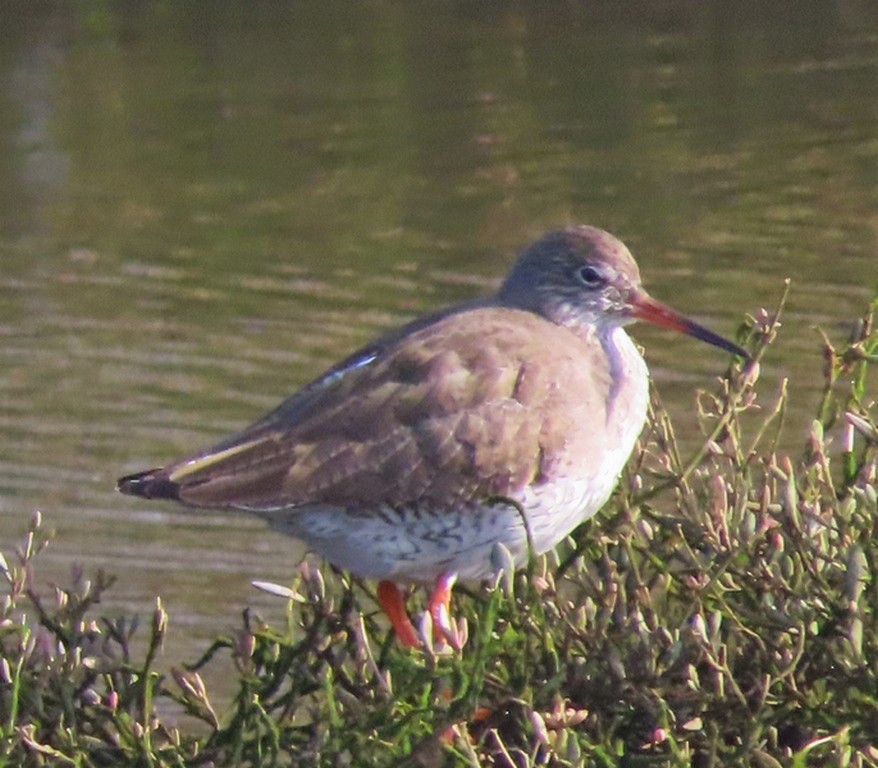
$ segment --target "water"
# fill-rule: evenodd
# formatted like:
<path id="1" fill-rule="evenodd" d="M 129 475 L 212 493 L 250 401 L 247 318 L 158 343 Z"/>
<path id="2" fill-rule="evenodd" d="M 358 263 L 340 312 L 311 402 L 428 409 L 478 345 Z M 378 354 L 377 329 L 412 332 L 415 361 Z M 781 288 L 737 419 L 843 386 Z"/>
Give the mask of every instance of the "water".
<path id="1" fill-rule="evenodd" d="M 245 425 L 373 335 L 418 313 L 492 289 L 520 248 L 543 231 L 573 222 L 590 222 L 619 234 L 637 255 L 649 290 L 727 336 L 746 313 L 776 304 L 788 276 L 793 286 L 778 347 L 766 360 L 763 390 L 769 398 L 784 376 L 792 380 L 788 440 L 795 447 L 817 400 L 820 364 L 819 325 L 838 342 L 878 287 L 878 12 L 874 3 L 729 4 L 718 2 L 608 4 L 395 3 L 247 4 L 22 5 L 5 11 L 0 38 L 0 544 L 8 553 L 38 508 L 58 534 L 43 557 L 43 578 L 64 581 L 74 561 L 121 575 L 104 607 L 147 613 L 159 594 L 173 617 L 167 660 L 192 659 L 215 632 L 233 629 L 246 605 L 277 617 L 278 601 L 252 589 L 250 578 L 286 582 L 301 555 L 294 543 L 247 519 L 122 498 L 113 490 L 116 477 L 190 453 Z M 696 387 L 709 387 L 727 360 L 718 350 L 659 331 L 636 328 L 663 399 L 685 426 Z"/>

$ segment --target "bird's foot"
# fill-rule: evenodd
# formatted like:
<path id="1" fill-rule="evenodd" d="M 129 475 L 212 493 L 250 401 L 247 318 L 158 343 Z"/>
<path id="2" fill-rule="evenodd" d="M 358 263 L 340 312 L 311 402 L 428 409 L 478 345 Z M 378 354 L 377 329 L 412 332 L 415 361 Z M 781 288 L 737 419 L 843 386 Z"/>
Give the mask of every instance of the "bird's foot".
<path id="1" fill-rule="evenodd" d="M 378 586 L 377 595 L 379 603 L 389 619 L 398 639 L 407 648 L 420 648 L 422 644 L 419 636 L 408 615 L 403 597 L 399 589 L 395 583 L 388 581 L 381 581 Z"/>
<path id="2" fill-rule="evenodd" d="M 458 574 L 450 573 L 438 577 L 428 605 L 429 627 L 424 630 L 428 637 L 432 634 L 436 649 L 440 649 L 447 644 L 456 650 L 460 650 L 467 640 L 467 627 L 464 621 L 459 623 L 451 617 L 449 608 L 452 591 Z M 415 628 L 407 612 L 402 594 L 395 583 L 388 581 L 381 581 L 378 586 L 377 596 L 379 603 L 389 619 L 398 639 L 405 647 L 420 648 L 424 646 L 423 637 Z"/>
<path id="3" fill-rule="evenodd" d="M 457 573 L 445 573 L 438 577 L 430 599 L 428 609 L 432 620 L 433 634 L 434 639 L 440 647 L 446 642 L 455 650 L 460 650 L 466 642 L 467 635 L 465 622 L 460 624 L 450 615 L 450 603 L 452 591 L 457 579 Z"/>

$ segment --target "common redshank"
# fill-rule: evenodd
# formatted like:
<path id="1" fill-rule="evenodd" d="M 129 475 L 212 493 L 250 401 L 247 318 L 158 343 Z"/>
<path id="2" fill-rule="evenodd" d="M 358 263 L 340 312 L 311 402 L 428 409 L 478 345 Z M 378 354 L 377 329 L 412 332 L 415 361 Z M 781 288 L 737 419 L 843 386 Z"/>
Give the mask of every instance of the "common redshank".
<path id="1" fill-rule="evenodd" d="M 455 579 L 478 581 L 492 577 L 501 563 L 523 566 L 530 552 L 546 553 L 606 503 L 645 423 L 648 397 L 648 368 L 624 327 L 637 318 L 679 331 L 745 358 L 744 350 L 652 298 L 642 289 L 638 267 L 625 245 L 609 233 L 590 226 L 577 226 L 547 234 L 524 251 L 496 294 L 416 320 L 355 352 L 243 431 L 205 451 L 166 466 L 121 478 L 117 487 L 124 493 L 152 499 L 171 499 L 193 507 L 240 509 L 265 519 L 274 528 L 298 538 L 330 563 L 367 579 L 379 579 L 378 598 L 402 643 L 420 645 L 397 584 L 434 583 L 429 608 L 435 626 L 449 638 L 448 604 Z"/>

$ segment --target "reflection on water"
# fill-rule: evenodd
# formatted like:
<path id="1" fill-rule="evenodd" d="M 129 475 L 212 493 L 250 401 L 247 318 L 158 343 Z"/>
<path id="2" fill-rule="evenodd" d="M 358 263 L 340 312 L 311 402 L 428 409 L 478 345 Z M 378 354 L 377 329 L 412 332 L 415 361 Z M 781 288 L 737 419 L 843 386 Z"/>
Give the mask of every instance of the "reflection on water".
<path id="1" fill-rule="evenodd" d="M 743 314 L 777 302 L 785 277 L 794 279 L 781 345 L 766 363 L 766 394 L 785 376 L 793 378 L 789 441 L 796 446 L 816 397 L 819 346 L 814 323 L 838 338 L 876 288 L 875 251 L 878 214 L 878 21 L 873 3 L 822 3 L 783 9 L 772 4 L 655 3 L 627 6 L 436 4 L 428 14 L 418 5 L 331 3 L 306 5 L 143 5 L 85 10 L 65 5 L 23 10 L 3 27 L 0 87 L 0 264 L 0 540 L 7 546 L 24 531 L 31 509 L 40 508 L 59 534 L 44 557 L 49 576 L 62 579 L 73 560 L 121 574 L 110 606 L 146 612 L 161 593 L 173 619 L 171 657 L 191 656 L 215 630 L 231 628 L 244 605 L 280 612 L 275 601 L 248 586 L 250 577 L 285 582 L 301 553 L 294 543 L 245 518 L 185 511 L 121 498 L 112 490 L 116 476 L 191 452 L 241 427 L 373 335 L 422 311 L 489 290 L 520 247 L 545 230 L 579 220 L 612 229 L 633 248 L 651 292 L 729 336 Z M 688 430 L 694 388 L 709 385 L 726 361 L 716 350 L 654 330 L 637 328 L 663 399 Z"/>

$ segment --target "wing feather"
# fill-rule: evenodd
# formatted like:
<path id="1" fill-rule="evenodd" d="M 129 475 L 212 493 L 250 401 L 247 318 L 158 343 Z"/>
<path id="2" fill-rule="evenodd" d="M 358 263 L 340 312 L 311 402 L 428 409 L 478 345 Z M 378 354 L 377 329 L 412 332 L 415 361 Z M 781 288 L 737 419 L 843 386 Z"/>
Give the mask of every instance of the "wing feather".
<path id="1" fill-rule="evenodd" d="M 580 403 L 578 393 L 599 391 L 610 374 L 599 366 L 583 371 L 581 354 L 570 347 L 584 342 L 570 332 L 523 311 L 510 323 L 509 311 L 480 306 L 464 313 L 439 318 L 400 341 L 352 355 L 353 363 L 330 372 L 245 431 L 207 451 L 157 472 L 155 481 L 174 484 L 177 499 L 195 506 L 244 508 L 254 510 L 306 505 L 449 506 L 494 496 L 513 496 L 570 448 L 566 435 L 585 417 L 600 418 L 601 398 Z"/>

